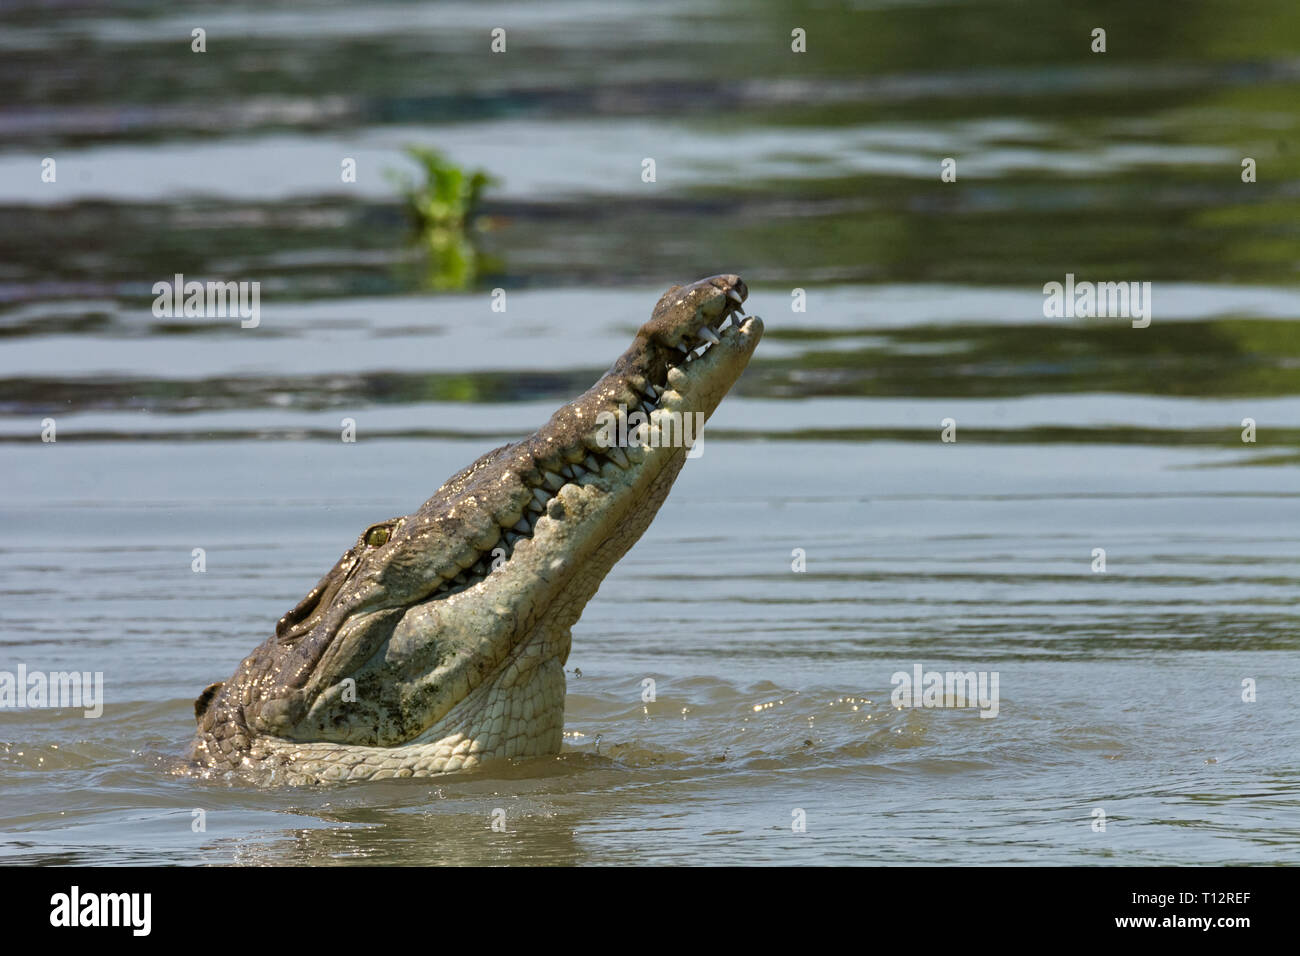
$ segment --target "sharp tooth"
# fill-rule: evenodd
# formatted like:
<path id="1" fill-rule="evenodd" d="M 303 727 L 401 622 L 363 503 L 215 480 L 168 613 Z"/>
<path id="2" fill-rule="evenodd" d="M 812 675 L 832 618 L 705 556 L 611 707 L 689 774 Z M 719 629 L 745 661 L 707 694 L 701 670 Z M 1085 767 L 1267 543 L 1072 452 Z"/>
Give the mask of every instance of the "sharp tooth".
<path id="1" fill-rule="evenodd" d="M 543 481 L 551 490 L 557 490 L 563 486 L 564 482 L 564 478 L 557 474 L 548 471 L 543 473 Z M 534 489 L 535 493 L 541 489 Z"/>
<path id="2" fill-rule="evenodd" d="M 550 498 L 542 488 L 534 488 L 533 491 L 534 503 L 538 506 L 537 510 L 544 510 L 546 503 Z"/>
<path id="3" fill-rule="evenodd" d="M 707 326 L 703 326 L 699 331 L 699 335 L 711 344 L 720 344 L 720 339 L 713 329 Z"/>
<path id="4" fill-rule="evenodd" d="M 679 343 L 676 347 L 682 352 L 689 355 L 690 351 L 689 347 L 684 343 Z"/>
<path id="5" fill-rule="evenodd" d="M 521 539 L 522 535 L 513 531 L 508 531 L 505 535 L 505 539 L 508 545 L 512 548 L 517 541 Z"/>
<path id="6" fill-rule="evenodd" d="M 638 389 L 648 398 L 652 399 L 656 397 L 653 385 L 645 384 Z"/>
<path id="7" fill-rule="evenodd" d="M 531 532 L 531 527 L 526 517 L 522 517 L 513 527 L 513 530 L 523 533 Z"/>
<path id="8" fill-rule="evenodd" d="M 651 387 L 653 387 L 656 401 L 661 397 L 664 391 L 664 387 L 656 385 Z"/>
<path id="9" fill-rule="evenodd" d="M 608 452 L 610 458 L 622 469 L 627 469 L 630 464 L 628 458 L 621 448 L 612 445 Z"/>
<path id="10" fill-rule="evenodd" d="M 572 465 L 566 463 L 560 470 L 562 475 L 571 479 L 575 479 L 578 477 Z"/>
<path id="11" fill-rule="evenodd" d="M 627 456 L 633 464 L 638 464 L 644 461 L 647 449 L 643 446 L 644 440 L 639 434 L 648 427 L 643 424 L 638 427 L 638 434 L 631 436 L 629 443 L 624 449 Z"/>
<path id="12" fill-rule="evenodd" d="M 732 300 L 738 304 L 743 304 L 744 299 L 735 288 L 728 290 L 727 296 Z"/>
<path id="13" fill-rule="evenodd" d="M 598 473 L 600 470 L 600 464 L 594 456 L 595 455 L 588 454 L 583 463 L 589 471 Z"/>

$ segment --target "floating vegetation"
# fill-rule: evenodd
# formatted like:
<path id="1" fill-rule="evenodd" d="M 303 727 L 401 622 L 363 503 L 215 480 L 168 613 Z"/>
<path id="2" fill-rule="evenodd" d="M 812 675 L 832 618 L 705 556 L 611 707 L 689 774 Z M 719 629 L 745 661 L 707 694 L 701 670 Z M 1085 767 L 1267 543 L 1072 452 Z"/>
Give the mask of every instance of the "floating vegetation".
<path id="1" fill-rule="evenodd" d="M 423 171 L 423 182 L 417 182 L 405 174 L 389 172 L 389 178 L 399 187 L 414 233 L 414 241 L 427 253 L 427 268 L 422 278 L 422 284 L 440 290 L 464 289 L 472 285 L 484 265 L 476 243 L 481 197 L 487 187 L 495 184 L 495 180 L 482 170 L 468 172 L 448 160 L 439 152 L 429 148 L 412 146 L 406 149 L 407 154 Z"/>

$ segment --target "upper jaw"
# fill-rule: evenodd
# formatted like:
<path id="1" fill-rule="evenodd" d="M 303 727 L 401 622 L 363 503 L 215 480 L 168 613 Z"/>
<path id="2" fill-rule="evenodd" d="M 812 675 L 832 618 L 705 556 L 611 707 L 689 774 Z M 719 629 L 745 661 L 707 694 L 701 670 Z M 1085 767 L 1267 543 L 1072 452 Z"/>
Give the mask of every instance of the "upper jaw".
<path id="1" fill-rule="evenodd" d="M 495 515 L 500 537 L 446 587 L 452 593 L 475 586 L 492 572 L 493 551 L 500 547 L 498 570 L 507 569 L 517 547 L 535 535 L 538 523 L 566 487 L 591 488 L 607 494 L 617 491 L 629 496 L 640 493 L 672 457 L 686 454 L 683 448 L 645 447 L 659 411 L 711 415 L 746 366 L 764 330 L 760 318 L 742 316 L 747 287 L 737 275 L 719 275 L 671 291 L 662 297 L 649 321 L 640 328 L 633 343 L 602 378 L 585 393 L 559 409 L 545 426 L 523 441 L 504 449 L 498 464 L 503 474 L 495 486 L 503 505 Z M 650 418 L 648 430 L 630 433 L 626 445 L 610 447 L 602 423 L 610 415 L 631 416 L 638 412 Z M 483 542 L 492 537 L 491 521 L 481 532 Z"/>
<path id="2" fill-rule="evenodd" d="M 503 488 L 510 503 L 499 519 L 500 537 L 468 570 L 447 583 L 448 596 L 491 582 L 489 576 L 504 583 L 518 549 L 526 548 L 540 561 L 539 548 L 557 554 L 575 543 L 544 545 L 538 532 L 560 520 L 573 528 L 591 508 L 578 509 L 566 496 L 594 494 L 603 499 L 606 512 L 620 499 L 630 502 L 642 496 L 670 461 L 684 459 L 686 447 L 662 447 L 651 438 L 663 413 L 711 415 L 746 366 L 763 333 L 762 319 L 742 316 L 742 300 L 728 297 L 720 310 L 702 310 L 682 332 L 683 347 L 645 346 L 642 336 L 589 391 L 557 411 L 540 431 L 502 452 Z M 607 416 L 632 417 L 638 412 L 649 419 L 647 429 L 627 429 L 627 444 L 608 445 Z M 493 573 L 493 555 L 505 558 Z M 556 509 L 557 500 L 570 506 Z M 518 511 L 518 520 L 506 524 Z"/>

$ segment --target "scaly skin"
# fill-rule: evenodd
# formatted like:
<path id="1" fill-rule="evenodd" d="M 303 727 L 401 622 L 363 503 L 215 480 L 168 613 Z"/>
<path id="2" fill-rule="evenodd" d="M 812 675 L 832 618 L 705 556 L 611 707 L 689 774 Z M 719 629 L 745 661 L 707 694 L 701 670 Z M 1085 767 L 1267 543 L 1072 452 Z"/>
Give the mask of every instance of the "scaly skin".
<path id="1" fill-rule="evenodd" d="M 689 450 L 668 437 L 687 412 L 710 416 L 745 367 L 763 332 L 761 319 L 740 317 L 747 290 L 738 276 L 724 274 L 670 289 L 611 370 L 528 439 L 490 451 L 444 484 L 416 513 L 373 525 L 226 681 L 207 688 L 194 704 L 199 728 L 189 755 L 193 765 L 215 771 L 266 771 L 265 781 L 295 783 L 431 775 L 467 769 L 492 759 L 550 754 L 560 751 L 570 630 L 612 566 L 630 549 L 658 512 Z M 609 419 L 627 408 L 631 434 L 625 447 L 609 447 Z M 649 412 L 650 421 L 638 429 L 637 411 Z"/>

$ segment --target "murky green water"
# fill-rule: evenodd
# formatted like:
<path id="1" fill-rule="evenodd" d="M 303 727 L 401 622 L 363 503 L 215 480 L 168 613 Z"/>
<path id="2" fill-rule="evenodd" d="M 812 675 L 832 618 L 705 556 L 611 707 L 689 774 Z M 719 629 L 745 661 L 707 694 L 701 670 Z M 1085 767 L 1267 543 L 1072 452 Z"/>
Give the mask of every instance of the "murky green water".
<path id="1" fill-rule="evenodd" d="M 68 710 L 0 710 L 0 860 L 54 863 L 1294 863 L 1300 856 L 1300 616 L 1294 603 L 1300 578 L 1300 7 L 1281 0 L 1254 4 L 774 3 L 319 4 L 6 6 L 0 24 L 0 669 L 103 671 L 107 702 L 99 720 Z M 668 284 L 728 270 L 743 274 L 769 333 L 649 532 L 611 575 L 573 633 L 564 754 L 444 779 L 273 791 L 171 773 L 193 730 L 192 697 L 232 669 L 370 521 L 409 511 L 481 451 L 533 429 L 604 370 Z M 429 145 L 498 179 L 458 275 L 414 244 L 386 170 L 409 170 L 405 145 Z M 152 315 L 152 285 L 174 276 L 261 282 L 261 323 Z M 1044 283 L 1078 280 L 1151 282 L 1151 322 L 1044 317 Z M 922 669 L 998 673 L 997 718 L 966 708 L 894 708 L 892 675 Z M 490 29 L 507 28 L 507 53 L 489 53 Z M 356 419 L 358 443 L 339 442 L 341 419 Z M 207 53 L 189 51 L 193 27 L 207 29 Z M 1088 50 L 1096 26 L 1108 30 L 1105 55 Z M 790 52 L 792 28 L 807 30 L 807 53 Z M 957 160 L 957 182 L 939 181 L 943 158 Z M 1242 158 L 1256 160 L 1257 182 L 1241 182 Z"/>

